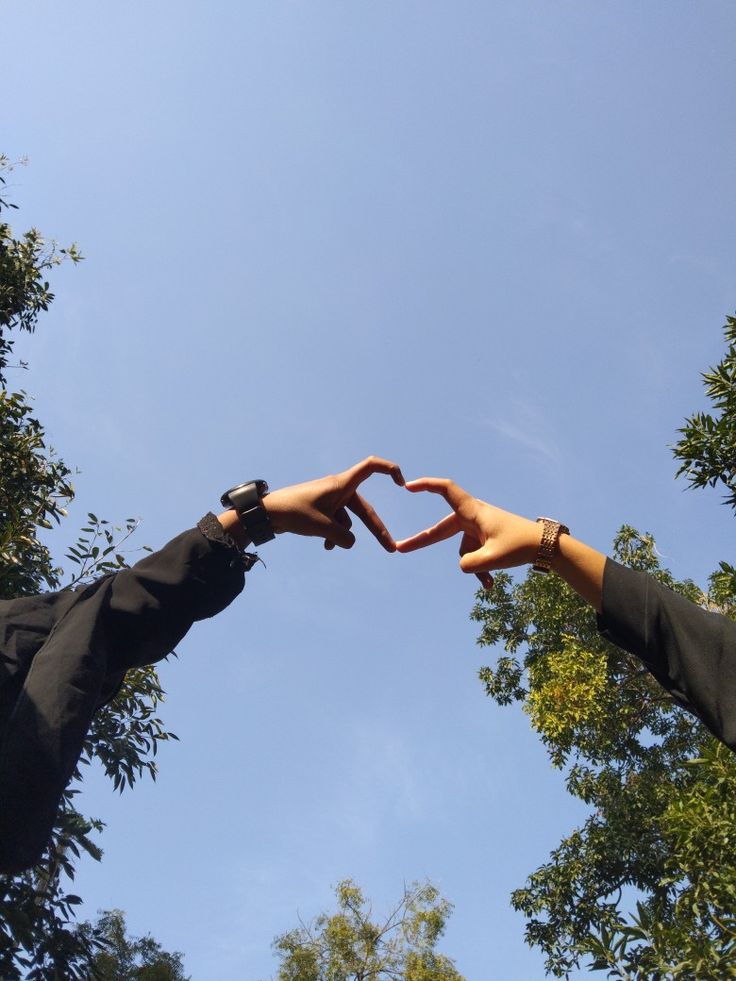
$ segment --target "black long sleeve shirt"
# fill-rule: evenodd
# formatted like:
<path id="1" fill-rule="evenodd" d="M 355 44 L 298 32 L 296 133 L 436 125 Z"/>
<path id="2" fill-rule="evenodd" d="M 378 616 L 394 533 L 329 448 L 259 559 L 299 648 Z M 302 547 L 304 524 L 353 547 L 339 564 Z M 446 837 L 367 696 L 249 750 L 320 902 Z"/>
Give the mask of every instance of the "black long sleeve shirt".
<path id="1" fill-rule="evenodd" d="M 183 533 L 129 569 L 101 578 L 87 587 L 0 602 L 0 871 L 15 872 L 34 864 L 50 836 L 59 801 L 79 758 L 95 710 L 114 694 L 129 668 L 154 663 L 170 653 L 196 621 L 211 617 L 226 607 L 243 590 L 245 562 L 223 533 L 214 516 L 208 515 L 198 527 Z"/>
<path id="2" fill-rule="evenodd" d="M 606 638 L 638 657 L 665 689 L 669 691 L 677 702 L 698 717 L 716 737 L 736 752 L 736 622 L 720 614 L 704 610 L 644 573 L 624 567 L 609 559 L 604 570 L 602 612 L 598 618 L 599 629 Z"/>
<path id="3" fill-rule="evenodd" d="M 61 795 L 73 772 L 95 711 L 114 694 L 128 668 L 156 662 L 171 651 L 196 621 L 213 616 L 226 607 L 243 589 L 245 563 L 211 514 L 195 529 L 185 532 L 130 569 L 103 578 L 78 591 L 64 591 L 0 602 L 0 872 L 15 872 L 29 867 L 38 859 L 50 835 Z M 680 704 L 696 714 L 717 737 L 736 751 L 736 622 L 703 610 L 645 575 L 607 560 L 599 628 L 608 639 L 637 656 Z"/>

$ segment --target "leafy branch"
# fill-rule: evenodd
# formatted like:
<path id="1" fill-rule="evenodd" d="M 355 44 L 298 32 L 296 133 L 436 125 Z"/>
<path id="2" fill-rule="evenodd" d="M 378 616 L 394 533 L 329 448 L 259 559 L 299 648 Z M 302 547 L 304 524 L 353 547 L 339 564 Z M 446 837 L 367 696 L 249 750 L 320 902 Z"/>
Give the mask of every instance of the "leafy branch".
<path id="1" fill-rule="evenodd" d="M 115 526 L 105 519 L 98 519 L 96 515 L 89 512 L 87 526 L 83 527 L 77 540 L 66 553 L 66 558 L 79 567 L 65 588 L 74 588 L 88 583 L 101 576 L 117 572 L 128 567 L 128 562 L 121 549 L 139 527 L 140 519 L 126 518 L 123 526 Z M 150 552 L 150 546 L 142 546 L 143 550 Z M 122 536 L 116 538 L 116 532 Z"/>

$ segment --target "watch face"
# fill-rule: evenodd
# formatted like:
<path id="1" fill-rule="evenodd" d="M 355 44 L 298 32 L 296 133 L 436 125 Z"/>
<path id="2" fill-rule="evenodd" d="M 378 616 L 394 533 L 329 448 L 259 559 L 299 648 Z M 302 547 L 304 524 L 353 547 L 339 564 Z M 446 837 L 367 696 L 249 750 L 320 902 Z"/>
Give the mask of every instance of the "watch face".
<path id="1" fill-rule="evenodd" d="M 260 499 L 268 494 L 268 485 L 266 481 L 262 479 L 252 479 L 231 488 L 222 495 L 221 502 L 224 507 L 230 508 L 234 506 L 230 496 L 234 494 L 238 496 L 237 492 L 242 492 L 249 488 L 254 489 L 257 496 Z"/>

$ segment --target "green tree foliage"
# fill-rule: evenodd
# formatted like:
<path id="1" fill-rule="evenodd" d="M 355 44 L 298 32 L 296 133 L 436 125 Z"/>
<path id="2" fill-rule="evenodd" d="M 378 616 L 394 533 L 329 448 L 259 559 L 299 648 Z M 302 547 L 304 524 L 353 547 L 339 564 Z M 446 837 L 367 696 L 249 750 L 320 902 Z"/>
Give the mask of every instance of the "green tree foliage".
<path id="1" fill-rule="evenodd" d="M 13 349 L 12 330 L 34 332 L 39 312 L 47 309 L 53 298 L 46 276 L 49 270 L 67 258 L 76 263 L 82 259 L 76 247 L 62 248 L 46 241 L 35 228 L 16 239 L 10 225 L 1 219 L 11 207 L 0 190 L 0 456 L 3 462 L 0 501 L 0 599 L 37 592 L 45 586 L 53 588 L 59 585 L 60 570 L 53 566 L 48 548 L 38 538 L 38 528 L 48 529 L 65 515 L 64 505 L 73 498 L 69 469 L 51 453 L 47 452 L 43 427 L 34 416 L 26 394 L 22 391 L 12 393 L 6 390 L 8 361 Z M 10 169 L 7 158 L 0 156 L 0 189 L 5 186 L 5 175 Z"/>
<path id="2" fill-rule="evenodd" d="M 720 362 L 702 375 L 707 395 L 713 405 L 713 413 L 699 412 L 687 419 L 684 427 L 679 430 L 681 438 L 674 448 L 674 454 L 681 464 L 678 475 L 685 474 L 693 487 L 724 485 L 728 492 L 724 501 L 736 510 L 736 317 L 728 317 L 724 329 L 728 351 Z"/>
<path id="3" fill-rule="evenodd" d="M 481 626 L 479 644 L 499 650 L 495 663 L 480 670 L 487 694 L 501 705 L 520 702 L 557 768 L 563 771 L 568 791 L 590 807 L 587 819 L 562 840 L 549 857 L 512 896 L 512 905 L 526 916 L 526 941 L 544 951 L 548 973 L 561 977 L 582 963 L 625 981 L 683 979 L 720 981 L 736 976 L 736 756 L 714 739 L 694 717 L 680 709 L 634 657 L 607 642 L 598 634 L 594 613 L 560 578 L 530 575 L 518 583 L 502 572 L 489 593 L 481 591 L 471 615 Z M 726 329 L 728 353 L 722 364 L 705 375 L 706 389 L 721 417 L 708 424 L 702 414 L 690 420 L 675 451 L 695 487 L 722 482 L 733 492 L 736 428 L 734 392 L 736 323 L 730 319 Z M 613 555 L 621 564 L 643 570 L 696 603 L 736 619 L 736 570 L 723 561 L 704 591 L 690 581 L 677 581 L 660 563 L 653 538 L 624 525 L 613 543 Z"/>
<path id="4" fill-rule="evenodd" d="M 36 228 L 32 228 L 19 238 L 14 237 L 11 227 L 4 220 L 0 225 L 0 332 L 0 384 L 5 384 L 4 371 L 13 343 L 5 332 L 11 328 L 32 333 L 35 329 L 39 313 L 47 309 L 54 297 L 46 277 L 49 270 L 58 265 L 67 258 L 76 263 L 82 258 L 76 245 L 61 247 L 54 241 L 47 241 Z M 18 207 L 4 197 L 6 175 L 13 170 L 7 157 L 0 155 L 0 213 Z"/>
<path id="5" fill-rule="evenodd" d="M 5 981 L 22 978 L 36 981 L 90 979 L 94 956 L 104 939 L 75 922 L 75 910 L 82 900 L 68 890 L 78 860 L 84 853 L 99 861 L 102 852 L 94 837 L 103 829 L 100 821 L 81 815 L 75 805 L 84 768 L 96 759 L 120 792 L 145 773 L 155 777 L 155 754 L 160 743 L 174 737 L 156 715 L 164 694 L 153 667 L 130 672 L 118 696 L 97 714 L 74 777 L 65 794 L 48 851 L 37 868 L 18 876 L 0 876 L 0 977 Z M 24 392 L 7 390 L 7 375 L 27 367 L 8 363 L 13 350 L 12 330 L 34 332 L 40 311 L 46 310 L 53 298 L 46 274 L 65 258 L 77 263 L 81 258 L 75 246 L 65 249 L 45 240 L 35 228 L 18 238 L 5 220 L 0 222 L 0 507 L 0 598 L 7 599 L 60 588 L 62 574 L 41 536 L 65 516 L 65 507 L 74 497 L 69 468 L 48 448 L 46 434 Z M 121 530 L 90 514 L 89 522 L 66 556 L 77 571 L 71 584 L 82 585 L 96 576 L 125 566 L 119 543 L 132 533 L 136 523 L 129 519 Z M 7 159 L 0 156 L 0 219 L 10 207 L 2 191 L 9 168 Z"/>
<path id="6" fill-rule="evenodd" d="M 118 909 L 100 913 L 96 924 L 86 923 L 81 928 L 105 946 L 95 955 L 91 968 L 96 981 L 189 981 L 184 972 L 183 957 L 181 953 L 171 953 L 164 951 L 159 943 L 150 935 L 135 938 L 127 935 L 124 913 Z"/>
<path id="7" fill-rule="evenodd" d="M 374 919 L 372 909 L 362 892 L 351 880 L 344 880 L 336 886 L 337 910 L 331 914 L 323 913 L 314 920 L 276 938 L 273 947 L 280 961 L 278 981 L 408 981 L 464 981 L 449 958 L 435 951 L 452 909 L 451 904 L 442 898 L 432 883 L 414 884 L 404 890 L 403 896 L 390 913 L 382 919 Z"/>

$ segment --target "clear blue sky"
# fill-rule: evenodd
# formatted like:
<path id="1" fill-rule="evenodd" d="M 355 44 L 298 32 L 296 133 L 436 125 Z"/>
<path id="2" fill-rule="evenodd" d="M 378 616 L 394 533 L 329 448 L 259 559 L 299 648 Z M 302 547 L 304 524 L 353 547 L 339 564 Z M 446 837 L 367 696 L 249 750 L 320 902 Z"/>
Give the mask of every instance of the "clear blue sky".
<path id="1" fill-rule="evenodd" d="M 525 514 L 559 515 L 579 537 L 604 550 L 623 521 L 653 533 L 675 574 L 703 581 L 719 559 L 733 557 L 733 520 L 714 492 L 687 492 L 668 449 L 684 416 L 704 404 L 699 372 L 720 357 L 724 316 L 733 311 L 736 6 L 729 0 L 419 2 L 172 2 L 112 4 L 6 0 L 0 4 L 4 76 L 0 126 L 3 152 L 31 162 L 14 173 L 15 224 L 81 243 L 85 263 L 54 275 L 57 302 L 22 350 L 32 369 L 23 377 L 62 457 L 79 469 L 77 500 L 57 552 L 91 510 L 111 518 L 142 517 L 138 541 L 157 546 L 215 506 L 224 487 L 257 475 L 277 486 L 340 469 L 371 452 L 397 459 L 408 476 L 449 475 L 487 499 Z M 77 876 L 86 911 L 122 906 L 133 932 L 151 931 L 167 948 L 182 950 L 195 981 L 269 978 L 272 937 L 329 905 L 331 884 L 352 875 L 380 908 L 396 897 L 405 881 L 430 876 L 456 907 L 443 947 L 470 981 L 537 981 L 542 959 L 523 945 L 523 923 L 507 899 L 581 817 L 518 708 L 499 709 L 485 697 L 475 673 L 485 661 L 468 618 L 476 582 L 457 571 L 455 542 L 407 557 L 388 556 L 361 534 L 353 552 L 324 553 L 315 541 L 282 539 L 266 547 L 242 597 L 219 619 L 196 627 L 161 673 L 168 692 L 164 718 L 182 739 L 162 752 L 160 780 L 117 798 L 99 775 L 89 781 L 83 808 L 107 821 L 103 864 L 85 863 Z M 398 538 L 444 514 L 437 499 L 416 499 L 377 477 L 365 489 Z"/>

